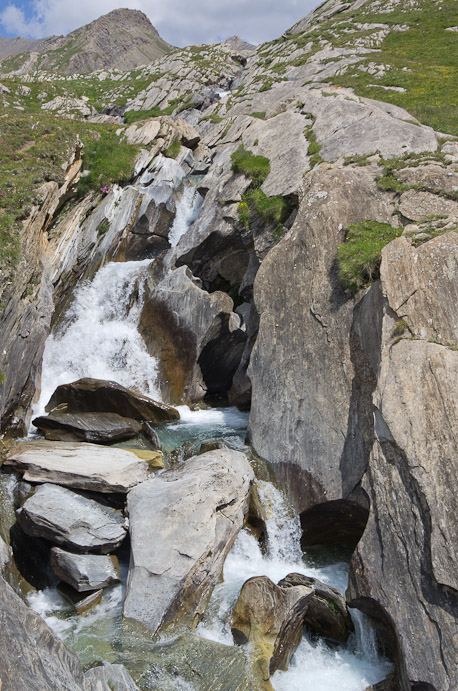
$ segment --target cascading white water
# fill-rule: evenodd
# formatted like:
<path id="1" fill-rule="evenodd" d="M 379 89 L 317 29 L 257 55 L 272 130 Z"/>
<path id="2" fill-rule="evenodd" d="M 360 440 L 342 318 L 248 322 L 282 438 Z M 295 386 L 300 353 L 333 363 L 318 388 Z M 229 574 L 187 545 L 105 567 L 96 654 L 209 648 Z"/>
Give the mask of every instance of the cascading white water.
<path id="1" fill-rule="evenodd" d="M 179 199 L 176 204 L 176 213 L 173 225 L 169 233 L 169 242 L 172 247 L 176 246 L 179 240 L 187 231 L 193 222 L 197 219 L 203 202 L 203 198 L 198 192 L 195 186 L 189 181 L 187 181 Z"/>
<path id="2" fill-rule="evenodd" d="M 197 629 L 199 635 L 229 645 L 233 644 L 230 628 L 231 612 L 243 584 L 248 578 L 264 575 L 277 582 L 293 571 L 316 578 L 344 592 L 347 584 L 348 574 L 348 563 L 342 562 L 319 568 L 311 566 L 300 547 L 300 525 L 297 517 L 293 517 L 290 509 L 281 493 L 270 483 L 258 482 L 260 499 L 269 514 L 266 524 L 268 534 L 267 551 L 263 554 L 256 538 L 245 531 L 240 533 L 226 560 L 224 568 L 224 581 L 216 587 L 204 619 Z M 309 689 L 316 691 L 364 691 L 368 685 L 384 679 L 391 671 L 391 664 L 377 653 L 373 631 L 367 626 L 364 615 L 358 612 L 356 616 L 356 631 L 346 646 L 329 647 L 324 641 L 314 641 L 305 634 L 294 656 L 287 672 L 276 672 L 270 681 L 276 691 L 305 691 Z M 372 647 L 367 645 L 367 630 L 371 630 Z"/>
<path id="3" fill-rule="evenodd" d="M 134 388 L 153 397 L 159 397 L 155 386 L 157 367 L 156 360 L 149 355 L 137 327 L 141 309 L 146 273 L 150 260 L 120 263 L 111 262 L 99 270 L 92 281 L 83 283 L 75 292 L 74 300 L 66 316 L 65 323 L 61 329 L 47 339 L 44 353 L 42 371 L 42 388 L 39 402 L 34 408 L 34 415 L 41 414 L 50 397 L 57 386 L 84 377 L 113 380 L 125 386 Z"/>

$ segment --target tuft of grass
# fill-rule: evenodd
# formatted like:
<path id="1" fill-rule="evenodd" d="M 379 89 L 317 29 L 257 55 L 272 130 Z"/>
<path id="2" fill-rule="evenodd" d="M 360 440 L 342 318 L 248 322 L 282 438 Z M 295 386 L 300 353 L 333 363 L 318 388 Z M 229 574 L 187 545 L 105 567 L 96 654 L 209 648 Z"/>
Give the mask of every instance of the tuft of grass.
<path id="1" fill-rule="evenodd" d="M 77 190 L 78 196 L 83 196 L 91 190 L 100 190 L 113 184 L 127 182 L 131 177 L 137 151 L 136 147 L 120 140 L 115 131 L 101 131 L 98 139 L 88 139 L 83 150 L 83 164 L 85 169 L 89 171 L 87 175 L 81 178 Z"/>
<path id="2" fill-rule="evenodd" d="M 0 216 L 0 271 L 3 271 L 6 267 L 13 268 L 17 265 L 20 258 L 21 252 L 21 244 L 18 236 L 14 231 L 14 218 L 12 214 L 7 214 Z"/>
<path id="3" fill-rule="evenodd" d="M 255 155 L 240 145 L 236 152 L 231 155 L 232 163 L 232 171 L 235 173 L 242 173 L 251 179 L 253 184 L 259 187 L 266 178 L 270 172 L 270 163 L 268 158 L 260 155 Z"/>
<path id="4" fill-rule="evenodd" d="M 251 115 L 249 116 L 263 120 L 267 119 L 266 118 L 266 112 L 260 112 L 256 111 L 249 114 Z"/>
<path id="5" fill-rule="evenodd" d="M 181 144 L 179 139 L 178 138 L 174 138 L 174 139 L 168 148 L 165 154 L 168 158 L 176 159 L 180 152 L 181 148 Z"/>
<path id="6" fill-rule="evenodd" d="M 363 222 L 349 225 L 346 235 L 346 241 L 337 249 L 337 257 L 339 278 L 346 289 L 355 292 L 379 278 L 381 254 L 383 248 L 402 233 L 403 228 L 395 228 L 388 224 L 371 220 L 367 220 Z"/>
<path id="7" fill-rule="evenodd" d="M 311 168 L 323 161 L 323 159 L 320 154 L 321 149 L 321 145 L 317 142 L 316 136 L 313 130 L 313 125 L 310 125 L 305 129 L 304 133 L 309 143 L 308 148 L 308 153 L 310 160 Z M 311 114 L 307 115 L 314 121 L 316 120 Z"/>

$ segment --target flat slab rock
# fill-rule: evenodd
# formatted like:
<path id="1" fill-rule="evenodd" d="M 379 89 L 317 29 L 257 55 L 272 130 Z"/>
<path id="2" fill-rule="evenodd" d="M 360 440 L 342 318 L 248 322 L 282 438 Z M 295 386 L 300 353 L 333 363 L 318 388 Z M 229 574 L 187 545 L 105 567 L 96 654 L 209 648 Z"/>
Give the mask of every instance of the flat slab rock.
<path id="1" fill-rule="evenodd" d="M 66 413 L 101 412 L 112 412 L 134 420 L 161 423 L 180 419 L 177 410 L 163 403 L 154 400 L 146 396 L 122 386 L 115 382 L 88 378 L 84 378 L 74 382 L 57 387 L 46 407 L 46 412 L 51 412 L 58 406 L 66 404 Z"/>
<path id="2" fill-rule="evenodd" d="M 189 459 L 178 467 L 155 477 L 133 489 L 128 495 L 129 528 L 132 548 L 124 612 L 125 618 L 134 620 L 155 631 L 184 620 L 196 623 L 203 615 L 205 604 L 221 574 L 224 560 L 242 524 L 247 505 L 249 488 L 254 476 L 245 454 L 231 450 L 215 450 Z"/>
<path id="3" fill-rule="evenodd" d="M 16 513 L 20 525 L 26 534 L 47 539 L 58 545 L 65 545 L 78 551 L 93 551 L 103 553 L 114 551 L 123 541 L 127 531 L 124 518 L 120 511 L 102 505 L 67 489 L 53 484 L 43 484 L 37 488 L 35 492 Z"/>
<path id="4" fill-rule="evenodd" d="M 139 433 L 142 427 L 139 422 L 131 418 L 126 418 L 114 413 L 60 413 L 56 412 L 45 416 L 41 416 L 33 420 L 33 425 L 44 432 L 46 439 L 58 441 L 83 441 L 101 444 L 120 441 L 133 438 Z"/>
<path id="5" fill-rule="evenodd" d="M 96 491 L 104 493 L 125 493 L 135 485 L 148 479 L 149 467 L 148 462 L 139 458 L 129 450 L 83 443 L 58 442 L 41 440 L 37 441 L 17 443 L 7 454 L 5 464 L 13 467 L 23 474 L 24 480 L 31 482 L 48 482 L 71 487 Z"/>
<path id="6" fill-rule="evenodd" d="M 80 615 L 84 614 L 102 601 L 103 595 L 103 591 L 102 589 L 83 592 L 78 592 L 65 582 L 62 581 L 57 584 L 57 591 L 75 610 L 76 614 Z"/>
<path id="7" fill-rule="evenodd" d="M 120 573 L 118 560 L 116 556 L 110 555 L 102 555 L 74 554 L 53 546 L 50 557 L 51 569 L 56 576 L 79 592 L 95 590 L 120 582 Z"/>

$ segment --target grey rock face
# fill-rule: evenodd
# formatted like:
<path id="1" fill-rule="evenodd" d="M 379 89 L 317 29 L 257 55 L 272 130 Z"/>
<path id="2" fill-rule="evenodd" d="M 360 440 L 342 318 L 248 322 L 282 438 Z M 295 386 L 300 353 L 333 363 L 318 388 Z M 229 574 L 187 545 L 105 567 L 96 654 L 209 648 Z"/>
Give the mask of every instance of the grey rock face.
<path id="1" fill-rule="evenodd" d="M 458 508 L 454 482 L 458 471 L 457 442 L 458 438 L 456 389 L 458 381 L 456 282 L 458 277 L 458 247 L 456 233 L 449 233 L 415 248 L 403 237 L 385 247 L 382 255 L 381 284 L 373 286 L 365 298 L 369 301 L 371 292 L 378 291 L 383 295 L 383 320 L 368 334 L 367 324 L 361 323 L 361 338 L 379 354 L 374 360 L 377 374 L 377 386 L 374 393 L 376 439 L 371 453 L 370 466 L 363 480 L 363 487 L 371 499 L 371 510 L 366 530 L 353 558 L 348 596 L 362 609 L 394 623 L 395 631 L 394 642 L 399 656 L 398 687 L 407 690 L 413 683 L 442 691 L 454 688 L 458 683 L 455 661 L 457 657 L 456 616 L 458 609 L 458 588 L 455 546 L 458 538 L 454 517 Z M 387 581 L 394 585 L 388 596 L 386 588 Z"/>
<path id="2" fill-rule="evenodd" d="M 70 652 L 51 630 L 39 615 L 26 605 L 0 576 L 0 659 L 1 681 L 5 690 L 28 689 L 32 691 L 54 691 L 58 688 L 67 691 L 82 691 L 85 687 L 82 668 L 76 655 Z"/>
<path id="3" fill-rule="evenodd" d="M 233 311 L 233 300 L 225 293 L 218 291 L 210 294 L 200 288 L 198 279 L 194 279 L 188 267 L 181 267 L 165 276 L 156 287 L 142 312 L 140 329 L 150 353 L 159 358 L 160 380 L 164 397 L 175 402 L 194 401 L 202 399 L 206 392 L 219 393 L 228 389 L 243 352 L 246 335 L 240 328 L 240 318 Z"/>
<path id="4" fill-rule="evenodd" d="M 365 470 L 369 451 L 361 440 L 361 433 L 352 434 L 352 419 L 356 415 L 354 398 L 360 398 L 355 382 L 354 355 L 350 342 L 355 300 L 346 295 L 337 278 L 336 250 L 344 238 L 343 228 L 368 218 L 389 222 L 393 211 L 390 201 L 377 191 L 372 167 L 348 168 L 321 166 L 307 175 L 304 195 L 293 228 L 264 259 L 256 277 L 254 288 L 255 304 L 260 317 L 259 332 L 248 369 L 253 388 L 249 432 L 253 446 L 258 454 L 274 464 L 275 470 L 284 480 L 300 512 L 316 503 L 342 499 L 351 494 Z M 363 412 L 358 418 L 358 425 L 366 424 Z M 370 413 L 366 412 L 367 425 L 371 425 Z"/>
<path id="5" fill-rule="evenodd" d="M 124 666 L 117 664 L 110 664 L 105 662 L 100 665 L 87 671 L 84 676 L 86 684 L 87 691 L 139 691 L 137 686 Z"/>
<path id="6" fill-rule="evenodd" d="M 114 556 L 96 555 L 84 555 L 72 554 L 54 546 L 51 551 L 51 567 L 55 575 L 70 585 L 79 592 L 95 590 L 120 582 L 120 576 L 118 559 Z"/>
<path id="7" fill-rule="evenodd" d="M 24 479 L 31 482 L 50 482 L 71 487 L 109 493 L 126 493 L 131 487 L 147 479 L 149 470 L 148 463 L 140 459 L 130 451 L 84 443 L 41 441 L 17 443 L 7 455 L 5 464 L 13 467 L 23 474 Z"/>
<path id="8" fill-rule="evenodd" d="M 59 545 L 64 545 L 79 551 L 93 551 L 103 553 L 114 551 L 124 540 L 126 533 L 125 521 L 120 512 L 112 508 L 103 506 L 94 501 L 81 496 L 67 489 L 49 484 L 45 484 L 38 487 L 34 493 L 17 512 L 18 521 L 23 530 L 29 535 L 45 538 Z"/>
<path id="9" fill-rule="evenodd" d="M 72 383 L 59 386 L 54 393 L 46 407 L 47 413 L 63 403 L 67 404 L 66 412 L 71 413 L 96 412 L 105 412 L 116 413 L 125 417 L 140 421 L 161 422 L 170 421 L 179 419 L 179 413 L 173 408 L 114 382 L 85 378 Z"/>
<path id="10" fill-rule="evenodd" d="M 63 441 L 83 441 L 104 444 L 129 439 L 136 436 L 141 431 L 141 424 L 135 420 L 123 417 L 114 413 L 82 413 L 78 414 L 60 413 L 46 415 L 33 419 L 34 426 L 43 431 L 48 440 Z"/>
<path id="11" fill-rule="evenodd" d="M 132 490 L 128 496 L 128 507 L 132 550 L 124 612 L 125 618 L 136 620 L 155 632 L 185 619 L 196 624 L 203 615 L 206 602 L 219 578 L 225 558 L 243 522 L 243 516 L 247 506 L 249 487 L 254 475 L 244 454 L 230 450 L 216 450 L 191 458 L 176 469 L 170 470 Z"/>

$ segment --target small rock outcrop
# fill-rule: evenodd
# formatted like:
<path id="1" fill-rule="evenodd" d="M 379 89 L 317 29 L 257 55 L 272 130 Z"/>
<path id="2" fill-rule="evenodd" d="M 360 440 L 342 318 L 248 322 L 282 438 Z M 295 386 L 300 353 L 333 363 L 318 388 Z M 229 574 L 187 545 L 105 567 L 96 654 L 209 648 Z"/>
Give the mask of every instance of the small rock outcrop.
<path id="1" fill-rule="evenodd" d="M 159 423 L 179 419 L 179 413 L 173 408 L 163 403 L 155 401 L 144 395 L 126 388 L 114 382 L 85 378 L 72 383 L 59 386 L 54 393 L 46 406 L 46 412 L 52 412 L 56 407 L 66 404 L 65 412 L 72 413 L 100 412 L 109 413 L 115 413 L 135 420 Z"/>
<path id="2" fill-rule="evenodd" d="M 240 452 L 229 450 L 216 450 L 191 458 L 176 469 L 172 469 L 134 488 L 128 495 L 129 528 L 132 548 L 123 617 L 135 620 L 155 632 L 185 620 L 196 625 L 203 615 L 206 603 L 221 574 L 224 560 L 243 523 L 243 517 L 247 507 L 250 483 L 254 476 L 246 456 Z"/>
<path id="3" fill-rule="evenodd" d="M 87 691 L 139 691 L 139 689 L 124 666 L 119 664 L 111 664 L 105 662 L 101 665 L 92 668 L 86 672 L 84 676 L 86 684 Z"/>
<path id="4" fill-rule="evenodd" d="M 135 485 L 147 480 L 149 469 L 148 462 L 137 457 L 129 450 L 107 447 L 84 443 L 41 441 L 20 442 L 13 447 L 7 455 L 5 463 L 22 473 L 24 480 L 32 482 L 50 482 L 65 486 L 108 493 L 125 493 Z"/>
<path id="5" fill-rule="evenodd" d="M 118 559 L 114 556 L 102 555 L 73 554 L 56 547 L 51 548 L 51 569 L 56 576 L 70 585 L 79 592 L 95 590 L 120 582 L 120 575 Z"/>
<path id="6" fill-rule="evenodd" d="M 102 505 L 62 487 L 50 484 L 43 484 L 38 487 L 32 495 L 17 512 L 18 523 L 26 534 L 36 537 L 42 537 L 58 545 L 63 545 L 81 552 L 92 551 L 104 554 L 114 551 L 123 541 L 127 532 L 125 521 L 120 511 Z"/>

